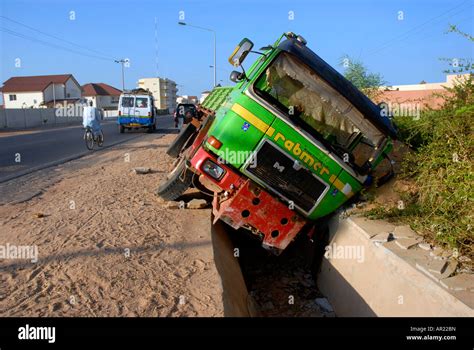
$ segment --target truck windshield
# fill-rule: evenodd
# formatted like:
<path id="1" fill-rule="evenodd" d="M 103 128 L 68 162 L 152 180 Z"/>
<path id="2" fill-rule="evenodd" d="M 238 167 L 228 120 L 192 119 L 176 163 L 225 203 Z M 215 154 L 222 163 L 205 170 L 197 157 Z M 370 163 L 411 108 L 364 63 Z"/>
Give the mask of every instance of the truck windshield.
<path id="1" fill-rule="evenodd" d="M 253 87 L 257 94 L 286 115 L 297 127 L 302 129 L 322 143 L 346 162 L 350 163 L 358 172 L 367 172 L 363 168 L 367 161 L 371 160 L 377 148 L 384 139 L 384 135 L 341 95 L 324 81 L 311 69 L 295 57 L 283 51 L 272 63 L 257 80 Z"/>

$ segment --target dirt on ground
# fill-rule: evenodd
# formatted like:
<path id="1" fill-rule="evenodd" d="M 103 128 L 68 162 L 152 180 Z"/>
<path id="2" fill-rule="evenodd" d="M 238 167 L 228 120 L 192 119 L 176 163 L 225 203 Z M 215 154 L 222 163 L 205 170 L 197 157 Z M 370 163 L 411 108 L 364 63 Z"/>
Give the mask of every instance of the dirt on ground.
<path id="1" fill-rule="evenodd" d="M 59 166 L 42 170 L 26 176 L 0 184 L 0 244 L 4 253 L 9 249 L 10 258 L 0 259 L 0 316 L 223 316 L 222 291 L 218 274 L 214 265 L 210 233 L 210 209 L 180 210 L 168 209 L 153 192 L 166 174 L 171 163 L 164 151 L 175 135 L 152 134 Z M 25 245 L 32 249 L 29 258 L 12 258 L 15 249 Z M 135 174 L 134 167 L 147 167 L 152 170 L 146 174 Z M 38 260 L 30 259 L 36 247 Z"/>

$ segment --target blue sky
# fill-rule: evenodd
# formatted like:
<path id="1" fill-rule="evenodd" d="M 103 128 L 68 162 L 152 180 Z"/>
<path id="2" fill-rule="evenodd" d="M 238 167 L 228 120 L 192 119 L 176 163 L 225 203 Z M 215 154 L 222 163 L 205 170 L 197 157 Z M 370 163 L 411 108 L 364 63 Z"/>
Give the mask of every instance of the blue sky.
<path id="1" fill-rule="evenodd" d="M 219 0 L 158 0 L 152 1 L 92 0 L 0 0 L 0 15 L 95 51 L 90 51 L 41 34 L 0 17 L 1 83 L 12 76 L 72 73 L 80 83 L 103 82 L 121 88 L 120 66 L 113 62 L 112 58 L 129 58 L 131 65 L 125 70 L 127 88 L 135 87 L 139 78 L 156 76 L 155 51 L 155 16 L 157 20 L 157 47 L 158 75 L 174 79 L 179 85 L 179 94 L 197 95 L 212 86 L 212 33 L 178 25 L 180 11 L 184 11 L 185 21 L 191 24 L 213 28 L 217 33 L 217 67 L 218 81 L 224 85 L 230 84 L 228 77 L 232 68 L 226 59 L 241 38 L 247 37 L 254 41 L 256 48 L 272 43 L 283 32 L 291 30 L 306 38 L 309 47 L 338 70 L 344 70 L 338 64 L 344 53 L 363 61 L 370 71 L 381 73 L 389 84 L 403 84 L 444 81 L 446 65 L 439 57 L 459 58 L 474 57 L 473 45 L 456 34 L 445 34 L 449 24 L 457 24 L 463 30 L 472 34 L 474 30 L 474 0 L 293 0 L 241 0 L 237 1 Z M 48 46 L 9 34 L 13 32 L 25 36 L 101 58 L 85 56 Z M 17 58 L 21 59 L 21 67 L 14 66 Z M 248 66 L 254 57 L 250 56 L 244 66 Z M 74 11 L 75 19 L 70 19 L 70 11 Z M 289 19 L 290 10 L 294 15 L 294 20 Z"/>

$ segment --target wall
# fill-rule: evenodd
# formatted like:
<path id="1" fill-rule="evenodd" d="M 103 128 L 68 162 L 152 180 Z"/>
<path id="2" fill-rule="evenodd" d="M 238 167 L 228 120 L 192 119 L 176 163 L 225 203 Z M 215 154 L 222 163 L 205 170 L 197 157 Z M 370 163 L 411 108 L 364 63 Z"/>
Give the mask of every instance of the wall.
<path id="1" fill-rule="evenodd" d="M 66 94 L 70 94 L 70 96 L 68 97 L 66 95 L 66 98 L 79 98 L 81 97 L 81 87 L 77 84 L 73 78 L 69 78 L 66 83 Z"/>
<path id="2" fill-rule="evenodd" d="M 66 98 L 65 97 L 65 95 L 64 84 L 49 84 L 44 91 L 44 99 L 46 102 L 53 101 L 54 99 L 58 100 Z M 53 94 L 53 90 L 54 88 L 54 92 Z"/>
<path id="3" fill-rule="evenodd" d="M 31 128 L 33 127 L 44 126 L 73 123 L 78 123 L 82 122 L 82 116 L 68 116 L 60 117 L 56 116 L 56 108 L 39 108 L 35 109 L 0 109 L 0 129 L 8 128 L 17 129 Z"/>
<path id="4" fill-rule="evenodd" d="M 118 109 L 118 102 L 119 96 L 114 97 L 112 96 L 97 96 L 96 98 L 97 104 L 96 108 L 107 109 Z M 116 103 L 112 103 L 112 99 L 115 99 Z"/>
<path id="5" fill-rule="evenodd" d="M 317 281 L 319 289 L 327 297 L 338 316 L 384 316 L 407 317 L 441 317 L 474 316 L 474 311 L 470 306 L 473 300 L 474 292 L 450 292 L 417 268 L 425 259 L 431 259 L 428 252 L 418 248 L 403 249 L 397 243 L 398 239 L 385 241 L 379 237 L 386 237 L 397 228 L 386 222 L 369 220 L 357 217 L 341 218 L 334 216 L 330 222 L 329 245 L 335 253 L 339 248 L 340 255 L 335 254 L 324 256 Z M 344 249 L 353 247 L 363 251 L 363 259 L 356 259 L 342 253 Z"/>
<path id="6" fill-rule="evenodd" d="M 43 92 L 22 92 L 20 93 L 4 93 L 5 104 L 5 108 L 23 108 L 25 103 L 27 108 L 33 106 L 38 107 L 41 102 L 43 102 Z M 9 95 L 16 95 L 16 101 L 9 101 Z M 35 102 L 36 99 L 36 104 Z"/>

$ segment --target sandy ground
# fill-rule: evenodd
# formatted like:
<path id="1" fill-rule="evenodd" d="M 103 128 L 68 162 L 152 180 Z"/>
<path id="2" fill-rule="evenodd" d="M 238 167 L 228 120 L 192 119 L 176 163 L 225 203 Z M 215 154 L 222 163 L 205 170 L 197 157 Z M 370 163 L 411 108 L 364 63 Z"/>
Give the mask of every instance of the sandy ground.
<path id="1" fill-rule="evenodd" d="M 218 274 L 214 265 L 210 233 L 210 209 L 194 210 L 167 210 L 153 193 L 171 163 L 163 151 L 175 135 L 160 136 L 152 134 L 59 166 L 43 170 L 0 185 L 0 246 L 38 246 L 38 262 L 34 263 L 24 259 L 0 259 L 0 316 L 223 316 L 222 291 Z M 142 176 L 132 172 L 133 167 L 151 167 L 153 172 Z"/>

